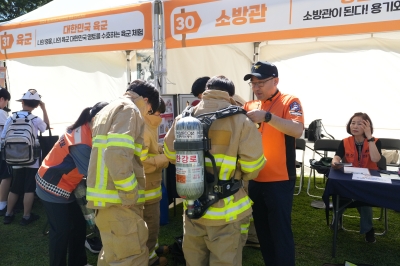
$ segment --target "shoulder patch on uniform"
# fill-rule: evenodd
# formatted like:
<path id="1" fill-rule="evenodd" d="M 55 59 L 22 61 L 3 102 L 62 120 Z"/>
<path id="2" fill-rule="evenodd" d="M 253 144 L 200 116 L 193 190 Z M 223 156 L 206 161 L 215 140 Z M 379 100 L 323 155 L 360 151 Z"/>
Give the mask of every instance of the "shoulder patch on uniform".
<path id="1" fill-rule="evenodd" d="M 295 101 L 291 103 L 289 107 L 289 112 L 291 115 L 302 116 L 302 112 L 301 105 L 296 101 Z"/>

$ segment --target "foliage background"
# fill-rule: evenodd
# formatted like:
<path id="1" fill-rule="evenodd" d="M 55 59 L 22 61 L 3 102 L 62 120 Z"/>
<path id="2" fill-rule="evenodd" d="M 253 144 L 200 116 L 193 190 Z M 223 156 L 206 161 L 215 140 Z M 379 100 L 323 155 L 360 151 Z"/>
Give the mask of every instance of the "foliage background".
<path id="1" fill-rule="evenodd" d="M 34 10 L 39 7 L 48 3 L 52 1 L 53 0 L 16 0 L 12 1 L 6 0 L 0 0 L 0 23 L 6 21 L 11 20 L 27 13 Z"/>

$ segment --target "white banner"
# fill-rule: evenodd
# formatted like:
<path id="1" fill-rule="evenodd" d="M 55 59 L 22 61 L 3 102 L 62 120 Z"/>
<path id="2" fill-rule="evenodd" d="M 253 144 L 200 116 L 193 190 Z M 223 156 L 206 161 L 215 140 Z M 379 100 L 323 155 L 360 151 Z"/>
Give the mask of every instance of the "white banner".
<path id="1" fill-rule="evenodd" d="M 273 0 L 222 0 L 218 1 L 206 0 L 190 1 L 172 0 L 166 3 L 167 48 L 224 43 L 258 41 L 322 36 L 368 32 L 388 31 L 400 28 L 400 1 L 370 0 L 293 0 L 289 1 Z"/>

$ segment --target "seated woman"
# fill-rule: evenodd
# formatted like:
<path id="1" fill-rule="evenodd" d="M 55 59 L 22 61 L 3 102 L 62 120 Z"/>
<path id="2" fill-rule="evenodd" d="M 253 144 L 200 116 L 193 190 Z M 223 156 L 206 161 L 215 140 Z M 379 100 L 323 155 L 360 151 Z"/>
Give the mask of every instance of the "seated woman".
<path id="1" fill-rule="evenodd" d="M 337 164 L 341 162 L 341 160 L 348 163 L 352 163 L 353 167 L 357 167 L 378 170 L 378 166 L 377 164 L 381 158 L 381 145 L 380 141 L 372 136 L 373 132 L 373 125 L 369 116 L 365 113 L 355 113 L 350 119 L 346 126 L 347 131 L 351 136 L 342 140 L 332 161 L 332 168 L 337 169 L 343 167 Z M 370 243 L 374 243 L 376 240 L 374 234 L 374 230 L 372 222 L 373 216 L 372 207 L 366 206 L 361 207 L 357 207 L 358 211 L 360 214 L 360 233 L 365 235 L 365 240 Z M 339 217 L 344 213 L 342 212 Z"/>

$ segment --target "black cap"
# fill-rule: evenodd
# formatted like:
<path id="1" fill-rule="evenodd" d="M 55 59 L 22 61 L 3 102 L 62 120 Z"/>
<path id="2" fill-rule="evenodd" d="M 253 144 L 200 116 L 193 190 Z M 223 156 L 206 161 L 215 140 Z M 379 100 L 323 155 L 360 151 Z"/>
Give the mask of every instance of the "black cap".
<path id="1" fill-rule="evenodd" d="M 251 69 L 251 73 L 244 76 L 244 80 L 246 81 L 250 79 L 253 76 L 259 79 L 266 79 L 270 77 L 278 77 L 278 71 L 276 66 L 268 62 L 264 61 L 259 61 L 255 63 Z"/>

